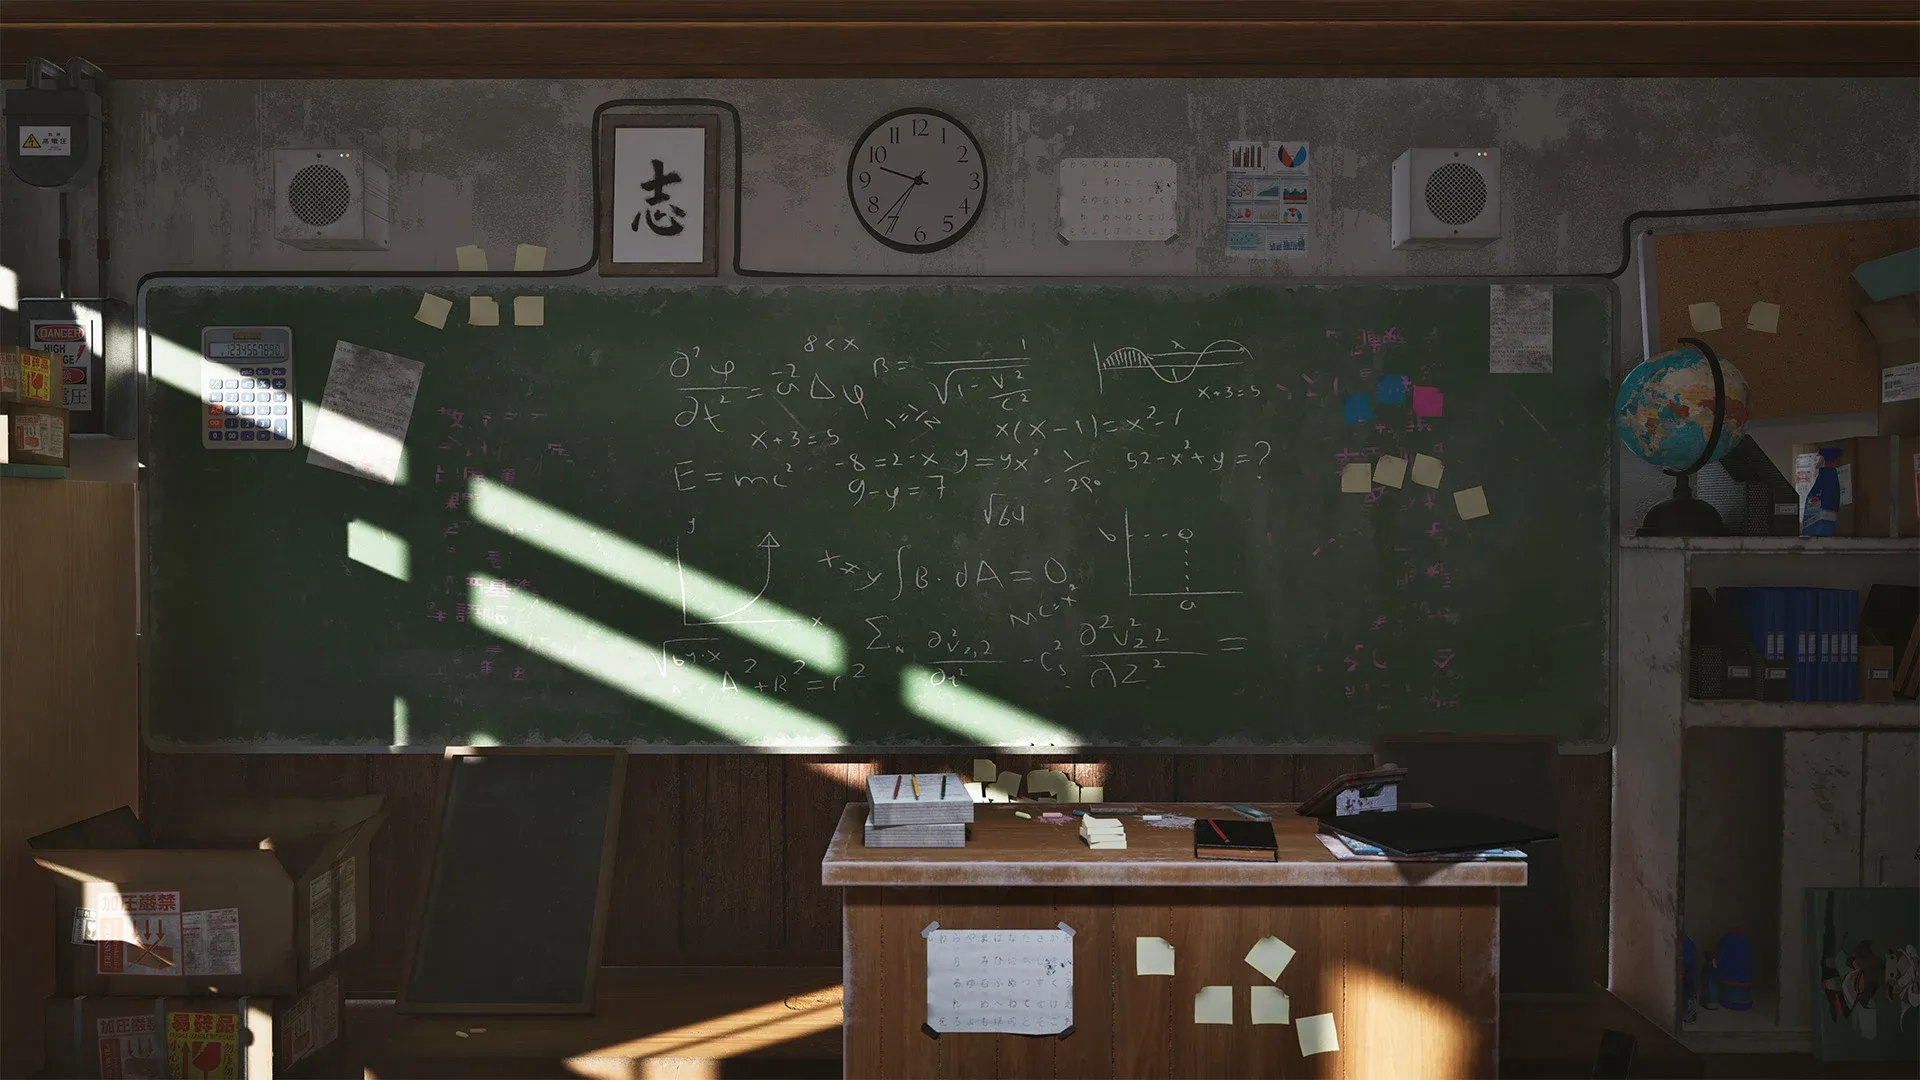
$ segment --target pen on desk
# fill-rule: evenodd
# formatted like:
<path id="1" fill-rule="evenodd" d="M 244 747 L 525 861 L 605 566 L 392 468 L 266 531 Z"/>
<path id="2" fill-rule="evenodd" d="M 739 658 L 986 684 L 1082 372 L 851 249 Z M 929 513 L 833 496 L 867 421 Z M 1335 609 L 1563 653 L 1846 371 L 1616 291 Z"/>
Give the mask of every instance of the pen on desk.
<path id="1" fill-rule="evenodd" d="M 917 774 L 909 777 L 913 790 L 913 794 L 916 801 L 921 797 L 917 783 Z"/>
<path id="2" fill-rule="evenodd" d="M 900 795 L 901 785 L 903 777 L 899 775 L 896 775 L 896 783 L 893 794 L 893 799 L 898 799 Z"/>
<path id="3" fill-rule="evenodd" d="M 1223 842 L 1227 841 L 1227 837 L 1214 819 L 1207 819 L 1208 823 Z"/>
<path id="4" fill-rule="evenodd" d="M 945 799 L 947 790 L 948 776 L 947 774 L 942 774 L 942 781 L 940 797 L 943 801 Z"/>

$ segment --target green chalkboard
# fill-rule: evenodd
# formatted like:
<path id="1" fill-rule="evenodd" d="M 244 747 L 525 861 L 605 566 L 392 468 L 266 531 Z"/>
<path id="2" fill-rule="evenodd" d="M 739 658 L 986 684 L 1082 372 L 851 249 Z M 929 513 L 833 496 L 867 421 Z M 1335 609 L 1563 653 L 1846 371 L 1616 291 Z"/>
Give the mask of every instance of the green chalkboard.
<path id="1" fill-rule="evenodd" d="M 143 306 L 150 347 L 145 484 L 149 638 L 147 732 L 155 746 L 337 747 L 567 743 L 766 749 L 996 745 L 1228 748 L 1367 743 L 1375 734 L 1424 730 L 1550 732 L 1571 743 L 1610 740 L 1612 290 L 1605 283 L 1553 285 L 1551 372 L 1491 374 L 1487 284 L 1273 286 L 1076 284 L 564 287 L 543 281 L 488 292 L 544 291 L 545 326 L 465 326 L 467 282 L 434 284 L 456 307 L 442 331 L 414 320 L 421 283 L 152 285 Z M 289 325 L 309 421 L 321 406 L 338 340 L 423 363 L 399 482 L 388 485 L 309 464 L 308 453 L 202 450 L 195 354 L 205 325 Z M 1419 453 L 1444 463 L 1440 484 L 1341 492 L 1344 466 Z M 1455 491 L 1483 488 L 1490 514 L 1463 521 Z"/>

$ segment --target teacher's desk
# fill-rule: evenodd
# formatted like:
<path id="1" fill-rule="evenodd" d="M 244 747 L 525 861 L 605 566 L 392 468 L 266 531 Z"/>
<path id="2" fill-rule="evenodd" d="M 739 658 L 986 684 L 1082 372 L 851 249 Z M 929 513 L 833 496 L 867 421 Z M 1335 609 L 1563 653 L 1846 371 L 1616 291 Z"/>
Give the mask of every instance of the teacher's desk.
<path id="1" fill-rule="evenodd" d="M 844 1070 L 848 1077 L 1174 1077 L 1367 1075 L 1492 1077 L 1497 1070 L 1499 888 L 1526 884 L 1525 862 L 1368 862 L 1335 860 L 1316 837 L 1317 823 L 1286 804 L 1256 804 L 1274 817 L 1278 862 L 1211 861 L 1194 858 L 1191 828 L 1158 828 L 1135 814 L 1124 815 L 1126 850 L 1090 851 L 1073 824 L 1048 824 L 1037 817 L 1049 804 L 979 804 L 965 849 L 865 848 L 866 803 L 846 806 L 823 861 L 823 883 L 843 888 Z M 1065 1036 L 928 1032 L 926 926 L 952 930 L 1073 928 L 1073 1027 Z M 1290 997 L 1292 1018 L 1331 1012 L 1341 1050 L 1303 1058 L 1295 1025 L 1250 1025 L 1248 987 L 1275 984 Z M 1273 984 L 1243 959 L 1259 939 L 1271 934 L 1298 952 Z M 1136 975 L 1136 938 L 1162 937 L 1175 948 L 1175 975 Z M 1205 986 L 1233 987 L 1233 1024 L 1196 1024 L 1194 997 Z M 1234 818 L 1233 810 L 1216 804 L 1126 804 L 1144 812 Z"/>

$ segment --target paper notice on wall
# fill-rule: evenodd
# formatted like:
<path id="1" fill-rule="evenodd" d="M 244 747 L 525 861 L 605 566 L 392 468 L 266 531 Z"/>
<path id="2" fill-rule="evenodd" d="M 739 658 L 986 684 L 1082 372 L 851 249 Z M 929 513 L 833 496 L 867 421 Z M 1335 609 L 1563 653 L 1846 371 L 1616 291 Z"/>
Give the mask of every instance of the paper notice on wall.
<path id="1" fill-rule="evenodd" d="M 1177 228 L 1177 165 L 1169 158 L 1073 158 L 1061 160 L 1059 173 L 1061 234 L 1068 241 L 1163 241 L 1173 236 Z"/>
<path id="2" fill-rule="evenodd" d="M 1911 363 L 1881 369 L 1881 403 L 1891 403 L 1920 398 L 1920 363 Z"/>
<path id="3" fill-rule="evenodd" d="M 1073 1025 L 1073 979 L 1072 932 L 1065 930 L 935 930 L 927 932 L 927 1025 L 937 1032 L 993 1032 L 1038 1035 L 1058 1034 Z"/>
<path id="4" fill-rule="evenodd" d="M 109 888 L 89 897 L 96 916 L 95 974 L 158 976 L 181 974 L 181 931 L 180 894 L 176 891 L 119 892 Z"/>
<path id="5" fill-rule="evenodd" d="M 94 942 L 98 935 L 98 923 L 94 912 L 85 907 L 75 907 L 73 911 L 70 933 L 70 944 L 85 944 Z"/>
<path id="6" fill-rule="evenodd" d="M 1225 218 L 1227 225 L 1226 252 L 1237 256 L 1298 258 L 1308 255 L 1310 226 L 1309 147 L 1306 143 L 1284 140 L 1267 142 L 1235 141 L 1228 144 L 1228 168 Z"/>
<path id="7" fill-rule="evenodd" d="M 242 957 L 238 907 L 186 912 L 182 917 L 182 938 L 184 955 L 184 973 L 190 976 L 238 975 L 242 973 Z"/>
<path id="8" fill-rule="evenodd" d="M 1551 373 L 1553 369 L 1553 287 L 1548 285 L 1492 285 L 1489 289 L 1489 373 Z"/>
<path id="9" fill-rule="evenodd" d="M 336 953 L 345 953 L 357 943 L 356 878 L 356 858 L 351 855 L 335 864 L 334 871 L 337 917 Z"/>
<path id="10" fill-rule="evenodd" d="M 200 1080 L 238 1080 L 241 1076 L 240 1060 L 239 1017 L 234 1011 L 208 1012 L 169 1011 L 167 1015 L 166 1049 L 172 1077 Z"/>
<path id="11" fill-rule="evenodd" d="M 290 1064 L 297 1063 L 333 1043 L 339 1036 L 339 1008 L 340 992 L 337 973 L 317 983 L 291 1005 L 277 1020 L 280 1045 L 285 1048 Z"/>
<path id="12" fill-rule="evenodd" d="M 329 962 L 335 954 L 336 913 L 334 903 L 334 885 L 332 871 L 330 867 L 316 876 L 308 886 L 308 930 L 309 950 L 308 971 L 320 968 Z"/>
<path id="13" fill-rule="evenodd" d="M 104 1080 L 165 1080 L 169 1072 L 155 1018 L 151 1010 L 137 1015 L 102 1018 L 96 1021 L 95 1032 L 98 1047 L 99 1075 Z"/>
<path id="14" fill-rule="evenodd" d="M 393 485 L 399 474 L 404 442 L 425 365 L 418 361 L 337 340 L 319 414 L 309 432 L 310 464 Z"/>

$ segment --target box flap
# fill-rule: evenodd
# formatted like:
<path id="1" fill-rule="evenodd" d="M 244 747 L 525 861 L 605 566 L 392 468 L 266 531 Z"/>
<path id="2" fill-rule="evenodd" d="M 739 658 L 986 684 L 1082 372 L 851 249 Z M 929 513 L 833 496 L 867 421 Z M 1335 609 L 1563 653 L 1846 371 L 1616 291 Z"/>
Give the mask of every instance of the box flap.
<path id="1" fill-rule="evenodd" d="M 89 849 L 124 849 L 145 847 L 147 838 L 144 825 L 129 807 L 123 806 L 30 838 L 27 842 L 30 849 L 39 850 Z"/>
<path id="2" fill-rule="evenodd" d="M 379 812 L 384 800 L 380 794 L 334 799 L 280 797 L 229 800 L 194 808 L 167 825 L 155 841 L 188 846 L 257 846 L 261 840 L 274 839 L 279 847 L 290 841 L 328 837 L 346 830 Z"/>

